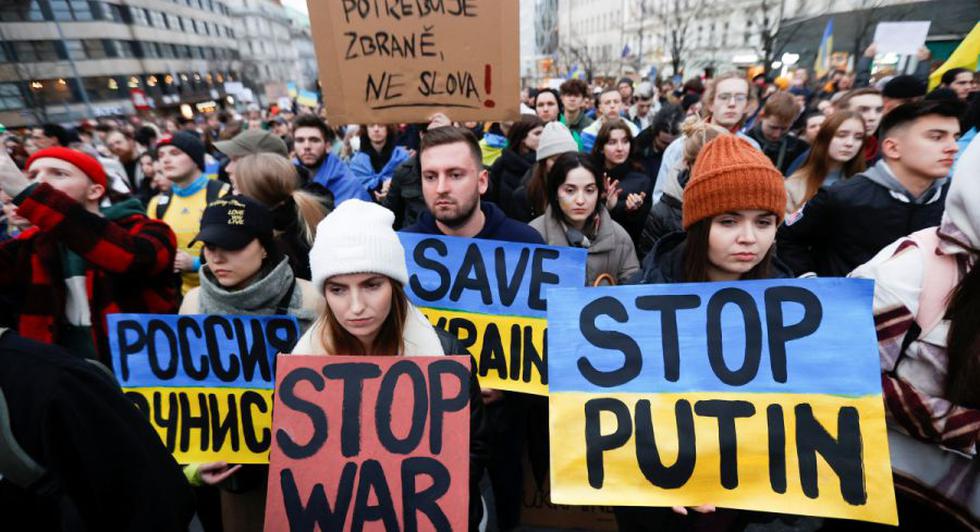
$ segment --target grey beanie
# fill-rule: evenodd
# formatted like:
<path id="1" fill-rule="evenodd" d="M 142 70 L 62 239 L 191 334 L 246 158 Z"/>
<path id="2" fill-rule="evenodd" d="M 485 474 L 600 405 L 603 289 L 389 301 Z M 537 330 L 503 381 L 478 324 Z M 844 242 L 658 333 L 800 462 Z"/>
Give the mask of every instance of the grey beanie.
<path id="1" fill-rule="evenodd" d="M 569 129 L 562 123 L 556 121 L 546 124 L 540 137 L 538 149 L 536 153 L 536 161 L 542 161 L 552 156 L 570 152 L 575 152 L 579 149 L 578 145 Z"/>

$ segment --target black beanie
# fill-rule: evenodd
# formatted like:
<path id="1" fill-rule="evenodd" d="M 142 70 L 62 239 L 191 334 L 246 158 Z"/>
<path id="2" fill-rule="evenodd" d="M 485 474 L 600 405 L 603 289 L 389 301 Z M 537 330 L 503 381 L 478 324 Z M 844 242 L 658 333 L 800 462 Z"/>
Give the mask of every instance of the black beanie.
<path id="1" fill-rule="evenodd" d="M 925 96 L 927 89 L 926 84 L 922 81 L 911 75 L 900 75 L 894 77 L 886 83 L 882 89 L 882 96 L 894 99 L 906 99 L 917 98 Z"/>
<path id="2" fill-rule="evenodd" d="M 171 138 L 161 140 L 157 146 L 169 145 L 173 146 L 182 151 L 190 157 L 199 169 L 203 171 L 205 168 L 205 145 L 197 135 L 184 131 L 174 134 Z"/>

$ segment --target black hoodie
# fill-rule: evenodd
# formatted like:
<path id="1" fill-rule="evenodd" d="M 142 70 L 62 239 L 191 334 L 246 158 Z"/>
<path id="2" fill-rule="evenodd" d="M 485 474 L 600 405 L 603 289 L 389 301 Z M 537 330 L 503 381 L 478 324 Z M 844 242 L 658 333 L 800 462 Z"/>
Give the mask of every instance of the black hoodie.
<path id="1" fill-rule="evenodd" d="M 544 244 L 542 237 L 538 232 L 526 224 L 518 222 L 506 216 L 503 211 L 490 202 L 482 201 L 480 206 L 486 218 L 484 226 L 474 238 L 536 244 Z M 435 234 L 439 235 L 443 234 L 436 225 L 436 219 L 427 211 L 420 215 L 418 221 L 413 225 L 402 230 L 409 233 Z"/>
<path id="2" fill-rule="evenodd" d="M 642 262 L 640 272 L 631 280 L 631 284 L 667 284 L 684 282 L 683 260 L 687 234 L 683 232 L 676 232 L 667 235 L 660 239 Z M 772 256 L 772 274 L 770 278 L 776 279 L 793 278 L 792 272 L 778 257 Z"/>

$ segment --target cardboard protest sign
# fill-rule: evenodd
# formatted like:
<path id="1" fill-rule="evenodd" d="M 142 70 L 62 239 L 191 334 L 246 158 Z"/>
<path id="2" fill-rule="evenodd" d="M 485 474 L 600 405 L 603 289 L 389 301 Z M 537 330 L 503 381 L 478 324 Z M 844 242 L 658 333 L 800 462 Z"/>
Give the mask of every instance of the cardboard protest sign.
<path id="1" fill-rule="evenodd" d="M 839 279 L 793 280 L 656 285 L 550 291 L 549 296 L 551 473 L 553 502 L 572 504 L 605 504 L 627 506 L 715 505 L 726 507 L 853 519 L 896 524 L 897 518 L 880 383 L 880 368 L 872 310 L 873 282 Z"/>
<path id="2" fill-rule="evenodd" d="M 520 92 L 518 42 L 518 0 L 467 0 L 378 2 L 371 0 L 307 0 L 328 118 L 334 124 L 426 122 L 434 112 L 443 112 L 456 121 L 516 120 L 519 115 L 519 101 L 515 96 Z"/>
<path id="3" fill-rule="evenodd" d="M 271 412 L 274 377 L 274 356 L 280 352 L 289 352 L 300 336 L 299 322 L 290 316 L 153 315 L 117 314 L 108 316 L 109 338 L 113 369 L 125 393 L 146 416 L 178 463 L 225 461 L 232 463 L 267 463 L 271 437 Z"/>
<path id="4" fill-rule="evenodd" d="M 447 330 L 459 339 L 476 359 L 481 387 L 544 395 L 548 391 L 546 293 L 551 287 L 582 287 L 585 283 L 586 249 L 406 233 L 398 233 L 405 250 L 410 282 L 405 288 L 410 301 L 418 307 L 436 327 Z"/>
<path id="5" fill-rule="evenodd" d="M 430 530 L 447 531 L 468 529 L 470 357 L 396 357 L 286 356 L 278 359 L 278 366 L 265 531 L 294 530 Z"/>

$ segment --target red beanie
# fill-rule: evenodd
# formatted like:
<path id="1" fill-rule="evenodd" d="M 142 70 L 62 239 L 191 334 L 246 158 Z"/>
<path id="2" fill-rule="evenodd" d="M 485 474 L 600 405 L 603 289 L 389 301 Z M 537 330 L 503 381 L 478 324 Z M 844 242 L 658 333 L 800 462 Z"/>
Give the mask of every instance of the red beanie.
<path id="1" fill-rule="evenodd" d="M 68 148 L 62 147 L 52 147 L 37 151 L 29 157 L 24 168 L 29 170 L 34 161 L 43 158 L 53 158 L 62 160 L 71 164 L 77 167 L 88 176 L 91 181 L 102 186 L 108 190 L 107 180 L 107 176 L 104 169 L 99 161 L 91 156 L 82 152 Z"/>

